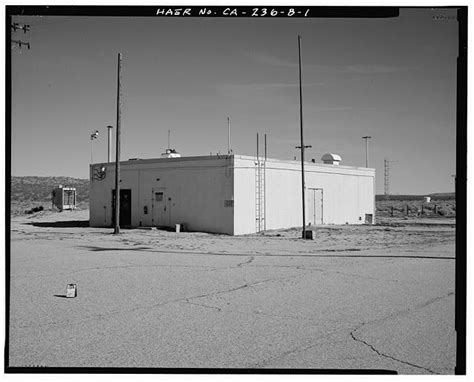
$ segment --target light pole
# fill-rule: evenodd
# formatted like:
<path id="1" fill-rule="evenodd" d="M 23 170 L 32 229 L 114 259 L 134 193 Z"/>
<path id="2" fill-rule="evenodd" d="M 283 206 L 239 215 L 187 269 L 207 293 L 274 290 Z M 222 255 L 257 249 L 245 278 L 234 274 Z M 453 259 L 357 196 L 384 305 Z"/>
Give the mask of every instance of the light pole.
<path id="1" fill-rule="evenodd" d="M 369 136 L 365 136 L 361 138 L 365 139 L 366 145 L 366 167 L 369 167 L 369 162 L 368 157 L 369 159 L 368 152 L 368 139 L 370 139 L 373 137 Z"/>
<path id="2" fill-rule="evenodd" d="M 98 130 L 97 130 L 90 135 L 91 147 L 91 157 L 90 161 L 92 165 L 93 162 L 93 140 L 98 138 L 99 134 Z"/>

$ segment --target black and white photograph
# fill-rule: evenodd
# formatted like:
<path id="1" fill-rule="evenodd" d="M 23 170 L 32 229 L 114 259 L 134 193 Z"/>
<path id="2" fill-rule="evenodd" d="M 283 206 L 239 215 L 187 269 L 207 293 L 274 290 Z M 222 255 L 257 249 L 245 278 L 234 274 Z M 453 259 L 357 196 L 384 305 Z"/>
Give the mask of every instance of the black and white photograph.
<path id="1" fill-rule="evenodd" d="M 467 34 L 467 6 L 295 6 L 270 5 L 10 6 L 6 8 L 6 206 L 5 211 L 6 285 L 5 373 L 182 373 L 466 375 L 466 320 Z"/>

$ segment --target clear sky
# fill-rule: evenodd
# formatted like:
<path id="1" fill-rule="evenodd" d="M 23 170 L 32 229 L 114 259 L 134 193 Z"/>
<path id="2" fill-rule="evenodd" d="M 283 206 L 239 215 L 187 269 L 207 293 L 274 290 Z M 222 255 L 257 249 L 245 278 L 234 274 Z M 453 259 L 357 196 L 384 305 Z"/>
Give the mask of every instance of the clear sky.
<path id="1" fill-rule="evenodd" d="M 256 133 L 267 134 L 269 157 L 287 159 L 299 156 L 299 111 L 297 34 L 302 35 L 303 81 L 305 143 L 311 145 L 305 157 L 318 160 L 327 152 L 340 154 L 344 165 L 365 167 L 365 143 L 361 136 L 369 135 L 369 165 L 377 170 L 377 194 L 384 191 L 384 157 L 396 162 L 391 164 L 390 193 L 425 193 L 454 191 L 456 122 L 456 64 L 458 36 L 456 19 L 435 20 L 432 16 L 455 16 L 455 9 L 401 9 L 401 17 L 384 19 L 306 19 L 102 17 L 14 17 L 12 21 L 31 24 L 31 32 L 15 32 L 14 37 L 31 43 L 31 50 L 14 48 L 12 52 L 12 175 L 88 177 L 91 149 L 90 133 L 99 129 L 99 138 L 93 141 L 93 162 L 107 161 L 107 125 L 115 125 L 117 53 L 123 53 L 122 88 L 122 159 L 159 157 L 167 146 L 168 128 L 171 132 L 171 146 L 185 156 L 227 152 L 227 115 L 231 118 L 232 136 L 231 145 L 235 154 L 255 155 Z"/>

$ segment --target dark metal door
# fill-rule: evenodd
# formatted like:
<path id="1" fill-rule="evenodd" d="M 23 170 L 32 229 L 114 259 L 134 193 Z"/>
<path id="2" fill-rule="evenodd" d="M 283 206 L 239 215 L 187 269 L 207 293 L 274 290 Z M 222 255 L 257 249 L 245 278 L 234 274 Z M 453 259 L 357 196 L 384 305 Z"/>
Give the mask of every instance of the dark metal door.
<path id="1" fill-rule="evenodd" d="M 120 198 L 119 225 L 122 227 L 131 226 L 131 189 L 120 189 Z M 112 222 L 115 226 L 115 190 L 112 190 Z"/>

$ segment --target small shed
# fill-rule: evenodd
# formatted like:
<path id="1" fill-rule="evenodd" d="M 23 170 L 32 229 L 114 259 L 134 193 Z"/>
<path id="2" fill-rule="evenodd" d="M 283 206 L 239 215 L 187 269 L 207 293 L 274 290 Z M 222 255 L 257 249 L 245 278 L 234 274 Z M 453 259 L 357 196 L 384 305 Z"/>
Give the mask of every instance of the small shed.
<path id="1" fill-rule="evenodd" d="M 68 210 L 74 210 L 76 207 L 76 188 L 66 187 L 60 185 L 52 190 L 52 203 L 59 211 Z"/>

